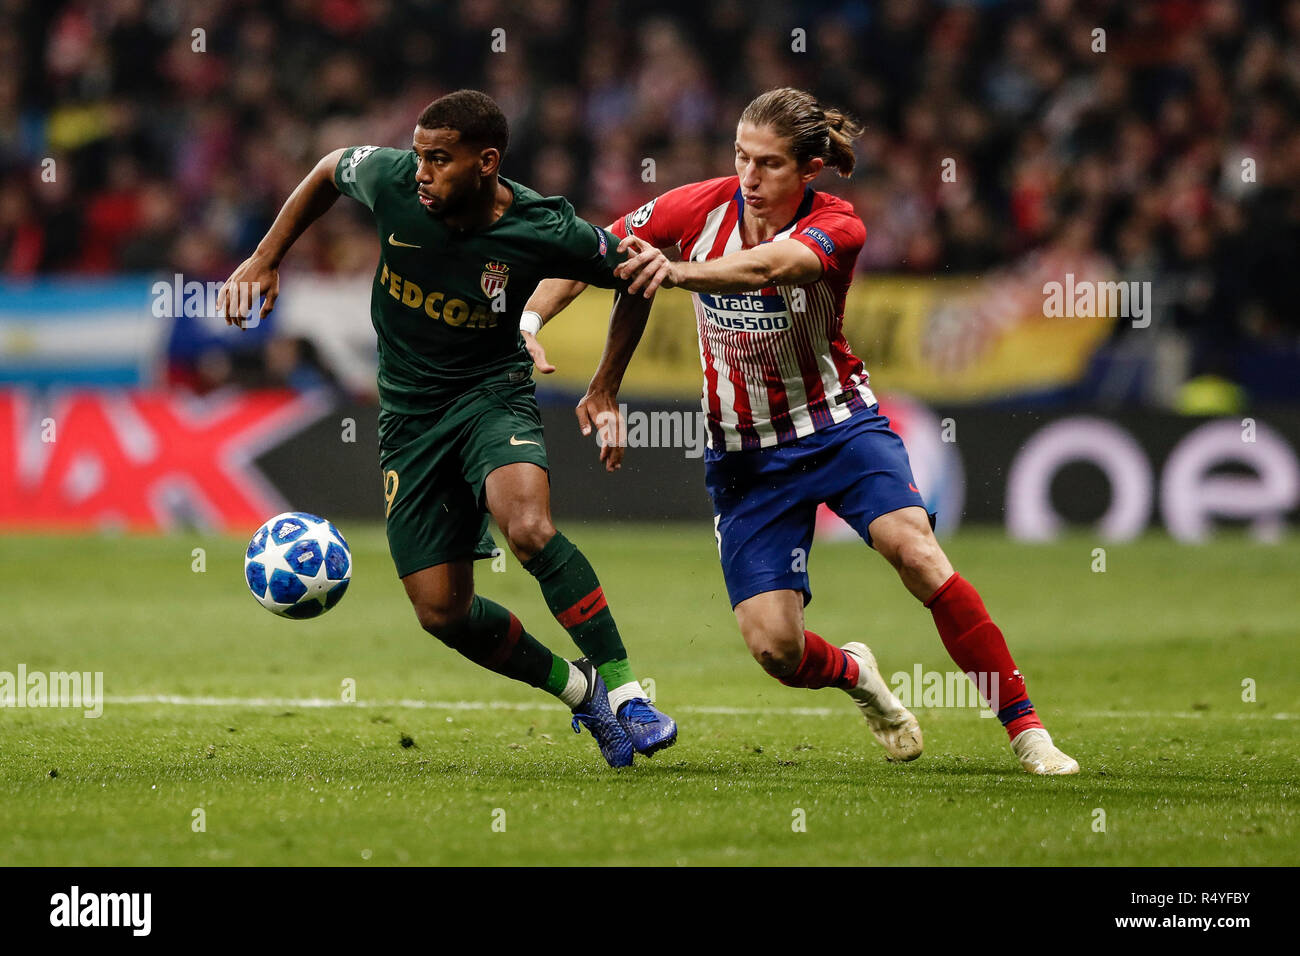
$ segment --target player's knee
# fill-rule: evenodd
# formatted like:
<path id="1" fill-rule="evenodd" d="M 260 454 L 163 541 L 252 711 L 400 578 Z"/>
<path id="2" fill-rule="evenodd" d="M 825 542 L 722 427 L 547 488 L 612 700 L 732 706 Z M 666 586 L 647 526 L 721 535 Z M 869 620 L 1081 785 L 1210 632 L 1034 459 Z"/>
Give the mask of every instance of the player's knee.
<path id="1" fill-rule="evenodd" d="M 511 551 L 521 561 L 526 561 L 539 553 L 556 533 L 553 523 L 545 514 L 530 514 L 514 518 L 504 530 Z"/>
<path id="2" fill-rule="evenodd" d="M 891 562 L 899 571 L 917 577 L 922 577 L 944 562 L 943 552 L 932 533 L 917 531 L 904 536 L 898 543 L 894 550 L 894 558 Z"/>
<path id="3" fill-rule="evenodd" d="M 472 596 L 463 598 L 457 597 L 442 599 L 422 600 L 413 602 L 415 613 L 422 628 L 438 639 L 447 642 L 453 639 L 468 618 Z"/>
<path id="4" fill-rule="evenodd" d="M 778 678 L 787 676 L 797 670 L 802 658 L 802 649 L 799 639 L 801 635 L 786 629 L 756 628 L 745 635 L 746 642 L 753 657 L 768 674 Z"/>

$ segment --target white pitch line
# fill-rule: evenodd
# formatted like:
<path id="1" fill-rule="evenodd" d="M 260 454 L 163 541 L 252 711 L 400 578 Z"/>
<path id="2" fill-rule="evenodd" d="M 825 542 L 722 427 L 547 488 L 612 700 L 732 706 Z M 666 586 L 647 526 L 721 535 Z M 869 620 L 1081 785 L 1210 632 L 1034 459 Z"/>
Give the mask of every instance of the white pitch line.
<path id="1" fill-rule="evenodd" d="M 227 697 L 168 695 L 130 695 L 126 696 L 105 696 L 104 703 L 110 705 L 160 704 L 173 706 L 308 709 L 331 708 L 403 709 L 469 711 L 503 710 L 508 711 L 562 711 L 563 706 L 544 702 L 525 702 L 409 699 L 345 702 L 340 699 L 324 698 Z M 1066 711 L 1058 714 L 1058 719 L 1081 718 L 1140 719 L 1166 718 L 1195 720 L 1228 716 L 1233 719 L 1269 719 L 1287 721 L 1300 719 L 1300 714 L 1284 713 L 1251 713 L 1228 715 L 1206 711 L 1091 711 Z M 768 707 L 758 708 L 684 705 L 672 707 L 674 713 L 733 716 L 834 716 L 853 712 L 845 708 L 795 707 Z M 936 708 L 916 708 L 925 713 L 934 714 Z M 973 710 L 973 708 L 943 708 L 940 710 Z"/>

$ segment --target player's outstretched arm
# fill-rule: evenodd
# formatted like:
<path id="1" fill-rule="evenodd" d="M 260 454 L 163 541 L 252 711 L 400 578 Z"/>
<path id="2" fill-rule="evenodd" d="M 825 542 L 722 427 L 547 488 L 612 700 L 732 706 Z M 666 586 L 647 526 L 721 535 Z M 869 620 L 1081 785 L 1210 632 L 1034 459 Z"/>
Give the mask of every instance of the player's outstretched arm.
<path id="1" fill-rule="evenodd" d="M 627 237 L 620 244 L 618 249 L 632 253 L 614 271 L 619 278 L 630 280 L 627 292 L 651 297 L 657 289 L 679 287 L 692 292 L 709 293 L 733 293 L 750 291 L 773 285 L 801 285 L 813 282 L 821 277 L 824 268 L 817 255 L 802 242 L 785 240 L 772 242 L 703 262 L 668 260 L 660 250 L 636 237 Z"/>
<path id="2" fill-rule="evenodd" d="M 617 398 L 628 364 L 644 332 L 653 299 L 627 293 L 616 293 L 605 348 L 586 394 L 575 409 L 582 435 L 590 435 L 594 427 L 601 429 L 604 442 L 599 456 L 609 473 L 620 468 L 626 445 L 626 428 L 618 409 Z"/>
<path id="3" fill-rule="evenodd" d="M 257 293 L 264 297 L 259 317 L 264 318 L 270 313 L 278 296 L 278 267 L 287 251 L 308 226 L 327 211 L 340 195 L 334 180 L 334 172 L 344 151 L 339 149 L 325 155 L 288 197 L 268 232 L 252 255 L 237 267 L 220 290 L 217 301 L 218 313 L 226 318 L 227 324 L 242 326 L 252 308 Z"/>
<path id="4" fill-rule="evenodd" d="M 587 287 L 587 283 L 576 280 L 550 278 L 540 282 L 525 305 L 521 318 L 520 329 L 525 345 L 539 372 L 549 374 L 557 369 L 546 360 L 545 352 L 535 336 L 543 325 L 562 311 Z"/>

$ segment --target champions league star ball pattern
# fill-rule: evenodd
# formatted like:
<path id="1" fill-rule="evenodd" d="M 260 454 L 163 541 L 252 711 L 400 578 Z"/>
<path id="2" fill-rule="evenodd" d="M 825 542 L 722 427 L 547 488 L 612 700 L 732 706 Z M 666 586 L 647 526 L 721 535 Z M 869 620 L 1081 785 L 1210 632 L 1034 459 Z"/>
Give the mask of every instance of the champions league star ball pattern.
<path id="1" fill-rule="evenodd" d="M 299 512 L 288 512 L 269 519 L 253 536 L 245 555 L 245 580 L 252 594 L 263 607 L 278 615 L 298 619 L 315 618 L 336 605 L 346 592 L 352 571 L 352 559 L 349 545 L 332 523 L 313 515 Z"/>

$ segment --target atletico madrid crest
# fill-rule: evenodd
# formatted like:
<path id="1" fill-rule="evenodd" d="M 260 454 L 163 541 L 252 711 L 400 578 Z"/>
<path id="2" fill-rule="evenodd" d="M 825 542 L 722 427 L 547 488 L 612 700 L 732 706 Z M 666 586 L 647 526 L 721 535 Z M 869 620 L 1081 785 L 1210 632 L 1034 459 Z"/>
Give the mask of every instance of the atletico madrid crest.
<path id="1" fill-rule="evenodd" d="M 490 262 L 485 265 L 485 270 L 480 277 L 480 285 L 485 295 L 489 298 L 494 298 L 503 291 L 508 281 L 509 265 L 499 262 Z"/>

